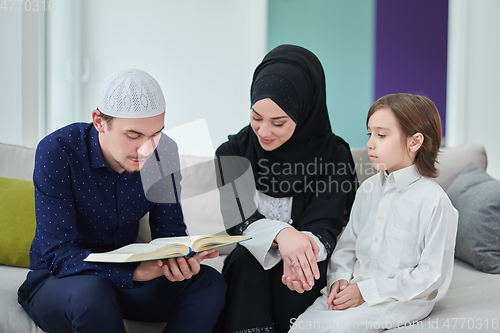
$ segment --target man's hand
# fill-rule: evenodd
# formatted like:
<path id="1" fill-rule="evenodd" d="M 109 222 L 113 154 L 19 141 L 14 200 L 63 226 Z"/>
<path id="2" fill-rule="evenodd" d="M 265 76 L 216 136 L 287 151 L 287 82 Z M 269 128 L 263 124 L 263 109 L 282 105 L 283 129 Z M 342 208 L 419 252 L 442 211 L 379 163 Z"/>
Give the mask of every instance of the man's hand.
<path id="1" fill-rule="evenodd" d="M 144 261 L 139 264 L 136 268 L 133 274 L 133 281 L 148 281 L 160 276 L 163 275 L 162 268 L 163 264 L 162 260 L 152 260 L 150 261 Z"/>
<path id="2" fill-rule="evenodd" d="M 344 310 L 356 307 L 364 303 L 364 299 L 361 294 L 359 288 L 357 284 L 350 284 L 337 293 L 333 300 L 332 310 Z M 329 308 L 330 310 L 330 305 Z"/>
<path id="3" fill-rule="evenodd" d="M 218 257 L 219 253 L 217 250 L 209 250 L 198 253 L 195 257 L 187 259 L 183 257 L 172 258 L 165 260 L 157 260 L 141 262 L 134 272 L 133 279 L 136 281 L 148 281 L 163 275 L 169 280 L 173 282 L 188 279 L 199 272 L 200 268 L 200 264 L 202 260 Z"/>
<path id="4" fill-rule="evenodd" d="M 213 250 L 204 251 L 196 254 L 193 258 L 186 259 L 185 257 L 172 258 L 165 260 L 163 266 L 162 265 L 163 274 L 168 280 L 173 282 L 178 281 L 182 281 L 186 279 L 190 279 L 194 275 L 198 273 L 200 269 L 200 264 L 202 260 L 207 259 L 214 258 L 218 256 L 219 252 L 213 249 Z"/>
<path id="5" fill-rule="evenodd" d="M 319 248 L 313 239 L 307 235 L 299 231 L 292 227 L 288 227 L 281 230 L 277 235 L 275 239 L 278 245 L 281 256 L 284 262 L 290 266 L 294 271 L 298 281 L 302 282 L 303 285 L 307 285 L 312 288 L 315 279 L 317 280 L 321 277 L 317 263 L 317 256 L 319 252 Z"/>

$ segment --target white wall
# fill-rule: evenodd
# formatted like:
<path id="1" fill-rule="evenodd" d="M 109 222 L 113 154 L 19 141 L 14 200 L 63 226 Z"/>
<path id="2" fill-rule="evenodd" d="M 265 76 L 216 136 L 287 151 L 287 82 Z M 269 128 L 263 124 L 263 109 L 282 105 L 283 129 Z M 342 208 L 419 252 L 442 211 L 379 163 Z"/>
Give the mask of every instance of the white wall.
<path id="1" fill-rule="evenodd" d="M 40 89 L 43 85 L 40 79 L 41 62 L 40 53 L 44 49 L 40 39 L 43 33 L 43 12 L 32 11 L 23 11 L 22 34 L 22 97 L 22 145 L 30 147 L 35 147 L 40 139 L 43 135 L 41 130 L 40 115 L 39 111 L 40 107 L 40 97 L 41 93 Z M 23 6 L 29 7 L 23 2 Z"/>
<path id="2" fill-rule="evenodd" d="M 44 64 L 46 71 L 46 110 L 47 110 L 45 131 L 48 133 L 76 121 L 80 121 L 80 112 L 81 104 L 79 99 L 81 91 L 81 60 L 79 47 L 80 43 L 79 29 L 80 25 L 78 19 L 79 17 L 80 1 L 59 1 L 54 11 L 48 11 L 46 21 L 46 60 Z M 87 116 L 87 121 L 90 121 Z"/>
<path id="3" fill-rule="evenodd" d="M 16 10 L 8 11 L 1 10 L 0 13 L 0 117 L 2 124 L 0 132 L 0 142 L 21 145 L 22 141 L 22 80 L 22 13 Z"/>
<path id="4" fill-rule="evenodd" d="M 108 74 L 121 69 L 135 67 L 149 71 L 160 83 L 164 90 L 167 101 L 166 127 L 170 129 L 203 118 L 209 129 L 199 130 L 205 125 L 203 121 L 195 122 L 194 131 L 188 132 L 179 129 L 172 131 L 180 141 L 183 134 L 193 143 L 195 138 L 210 136 L 212 143 L 198 146 L 186 145 L 183 152 L 197 155 L 210 154 L 207 147 L 216 146 L 226 140 L 226 136 L 237 131 L 248 122 L 249 87 L 253 70 L 266 52 L 267 0 L 150 0 L 139 2 L 126 0 L 88 0 L 76 6 L 77 14 L 72 19 L 81 22 L 77 31 L 58 31 L 66 34 L 66 39 L 54 38 L 64 45 L 77 34 L 82 34 L 81 43 L 76 46 L 77 52 L 53 62 L 53 68 L 72 68 L 80 71 L 76 85 L 80 85 L 77 104 L 60 103 L 59 116 L 49 115 L 48 120 L 64 120 L 64 124 L 48 124 L 54 128 L 72 121 L 90 121 L 90 111 L 95 107 L 100 83 Z M 500 11 L 500 0 L 450 0 L 450 12 L 447 129 L 447 147 L 472 142 L 486 145 L 489 161 L 488 173 L 500 179 L 500 151 L 496 146 L 496 127 L 500 119 L 496 97 L 500 92 L 500 23 L 494 15 Z M 26 56 L 36 54 L 36 39 L 26 35 L 27 29 L 34 31 L 33 16 L 28 16 L 22 11 L 0 11 L 0 115 L 3 125 L 0 134 L 0 142 L 33 145 L 42 134 L 33 129 L 36 118 L 35 87 L 27 86 L 28 81 L 37 82 L 33 59 Z M 61 3 L 52 14 L 67 15 Z M 63 100 L 64 94 L 56 94 L 53 100 Z"/>
<path id="5" fill-rule="evenodd" d="M 450 0 L 449 58 L 448 65 L 447 134 L 447 146 L 454 146 L 465 143 L 479 143 L 486 147 L 488 158 L 488 166 L 487 173 L 500 180 L 500 150 L 498 146 L 498 127 L 500 123 L 500 103 L 498 99 L 500 95 L 500 22 L 497 17 L 500 12 L 500 1 L 494 0 L 471 1 L 467 0 Z"/>
<path id="6" fill-rule="evenodd" d="M 90 121 L 90 113 L 96 106 L 100 85 L 104 78 L 114 72 L 128 68 L 138 68 L 146 71 L 156 78 L 163 90 L 167 103 L 166 130 L 204 118 L 208 127 L 207 131 L 200 130 L 203 121 L 182 130 L 173 131 L 176 141 L 194 142 L 193 137 L 204 141 L 204 145 L 183 144 L 181 153 L 196 155 L 213 155 L 213 148 L 227 140 L 227 135 L 235 133 L 249 122 L 249 90 L 253 71 L 265 55 L 267 30 L 267 0 L 160 0 L 136 1 L 110 0 L 87 0 L 80 2 L 79 15 L 75 20 L 81 22 L 79 30 L 82 37 L 80 45 L 75 46 L 80 50 L 79 59 L 73 60 L 69 53 L 58 60 L 59 65 L 76 61 L 80 65 L 79 82 L 73 82 L 65 77 L 66 86 L 53 87 L 50 95 L 55 102 L 59 91 L 75 91 L 67 85 L 80 85 L 79 105 L 61 103 L 55 108 L 50 108 L 52 112 L 64 112 L 69 115 L 79 108 L 78 121 Z M 65 31 L 65 43 L 50 46 L 51 53 L 56 47 L 64 51 L 69 32 Z M 54 119 L 50 131 L 60 126 L 53 113 L 48 119 Z M 63 34 L 60 30 L 52 29 L 52 34 Z M 205 141 L 211 139 L 213 144 L 207 145 Z M 49 26 L 58 19 L 53 17 Z M 56 44 L 62 37 L 53 39 Z M 54 11 L 51 15 L 63 15 Z M 79 66 L 67 65 L 74 69 Z M 58 73 L 62 78 L 65 73 Z"/>
<path id="7" fill-rule="evenodd" d="M 45 134 L 74 121 L 90 121 L 90 113 L 95 108 L 100 84 L 107 75 L 122 69 L 135 67 L 148 71 L 160 82 L 167 100 L 166 127 L 182 148 L 181 153 L 212 156 L 213 149 L 248 123 L 249 113 L 249 89 L 253 70 L 266 53 L 267 19 L 267 0 L 149 0 L 140 2 L 127 0 L 87 0 L 60 2 L 53 11 L 46 11 L 46 15 L 14 9 L 0 12 L 0 114 L 4 126 L 0 132 L 0 142 L 34 146 Z M 47 95 L 38 89 L 45 88 Z M 42 35 L 45 28 L 48 35 Z M 45 107 L 48 114 L 42 114 Z M 187 127 L 178 127 L 190 123 Z"/>
<path id="8" fill-rule="evenodd" d="M 2 127 L 0 131 L 0 142 L 5 143 L 34 147 L 39 140 L 38 119 L 39 97 L 38 65 L 39 31 L 40 12 L 19 10 L 20 2 L 8 3 L 5 10 L 0 10 L 0 116 Z"/>

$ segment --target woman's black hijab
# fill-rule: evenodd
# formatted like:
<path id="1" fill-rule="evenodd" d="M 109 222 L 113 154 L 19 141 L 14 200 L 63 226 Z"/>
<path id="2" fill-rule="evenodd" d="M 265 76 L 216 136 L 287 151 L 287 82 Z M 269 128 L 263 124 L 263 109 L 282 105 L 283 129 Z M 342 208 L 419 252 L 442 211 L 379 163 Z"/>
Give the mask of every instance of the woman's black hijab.
<path id="1" fill-rule="evenodd" d="M 333 172 L 348 172 L 351 189 L 345 189 L 350 193 L 346 205 L 348 213 L 352 204 L 357 183 L 354 163 L 347 143 L 332 133 L 326 103 L 325 75 L 319 59 L 311 52 L 301 47 L 290 45 L 281 45 L 269 52 L 255 71 L 251 88 L 251 105 L 265 98 L 271 98 L 296 124 L 295 131 L 289 140 L 273 151 L 267 151 L 262 148 L 257 137 L 250 126 L 246 126 L 238 134 L 229 136 L 228 151 L 224 150 L 223 155 L 229 155 L 246 157 L 251 162 L 257 190 L 274 197 L 290 197 L 302 192 L 317 192 L 315 181 L 325 176 L 325 170 L 321 175 L 318 167 L 314 173 L 312 166 L 307 170 L 306 165 L 314 163 L 318 166 L 332 161 L 339 145 L 343 145 L 349 150 L 349 164 L 342 169 Z M 331 166 L 328 170 L 332 173 Z"/>

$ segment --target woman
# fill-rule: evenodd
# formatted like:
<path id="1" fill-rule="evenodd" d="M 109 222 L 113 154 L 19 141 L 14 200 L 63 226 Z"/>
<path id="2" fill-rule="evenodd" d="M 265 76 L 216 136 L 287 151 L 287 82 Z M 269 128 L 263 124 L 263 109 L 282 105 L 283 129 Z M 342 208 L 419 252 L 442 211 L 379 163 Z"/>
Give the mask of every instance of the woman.
<path id="1" fill-rule="evenodd" d="M 228 284 L 226 306 L 216 328 L 216 332 L 287 332 L 296 318 L 312 304 L 326 283 L 326 260 L 331 254 L 350 210 L 357 184 L 353 161 L 348 144 L 332 133 L 327 111 L 324 73 L 320 62 L 312 52 L 298 46 L 282 45 L 269 52 L 255 71 L 251 89 L 251 123 L 219 147 L 216 153 L 220 165 L 218 181 L 220 187 L 230 183 L 235 184 L 237 176 L 243 174 L 245 170 L 227 170 L 243 166 L 238 162 L 227 162 L 227 156 L 245 157 L 251 164 L 256 190 L 251 195 L 252 202 L 256 202 L 257 211 L 249 217 L 245 216 L 248 198 L 248 186 L 233 186 L 237 199 L 232 201 L 237 205 L 241 218 L 236 223 L 230 208 L 231 203 L 221 191 L 221 205 L 228 234 L 241 234 L 253 238 L 238 245 L 225 261 L 223 274 Z"/>

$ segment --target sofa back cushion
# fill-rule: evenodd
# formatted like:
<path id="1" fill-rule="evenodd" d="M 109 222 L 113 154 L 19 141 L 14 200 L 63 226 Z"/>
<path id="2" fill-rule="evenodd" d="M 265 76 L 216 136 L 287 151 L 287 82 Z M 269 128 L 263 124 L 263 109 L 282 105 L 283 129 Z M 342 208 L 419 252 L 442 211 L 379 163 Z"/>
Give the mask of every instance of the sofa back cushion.
<path id="1" fill-rule="evenodd" d="M 218 191 L 215 187 L 215 166 L 211 161 L 213 157 L 203 157 L 181 156 L 180 161 L 182 170 L 201 163 L 204 167 L 192 169 L 196 171 L 183 173 L 181 201 L 189 234 L 209 234 L 218 233 L 224 230 L 220 208 L 220 204 Z M 442 149 L 438 161 L 439 176 L 436 180 L 446 191 L 458 174 L 470 163 L 474 163 L 485 171 L 487 162 L 484 146 L 473 144 L 468 144 L 463 146 Z M 0 143 L 0 177 L 27 179 L 32 179 L 34 163 L 34 149 Z M 367 153 L 367 148 L 351 148 L 358 178 L 360 183 L 377 172 L 373 167 Z M 139 237 L 140 241 L 147 241 L 151 239 L 146 216 L 142 219 Z M 193 196 L 194 191 L 198 194 Z"/>
<path id="2" fill-rule="evenodd" d="M 482 169 L 474 164 L 469 164 L 458 176 L 448 189 L 447 194 L 459 213 L 459 217 L 455 251 L 455 257 L 459 258 L 480 270 L 487 273 L 500 274 L 500 181 L 491 177 Z"/>
<path id="3" fill-rule="evenodd" d="M 487 158 L 484 146 L 476 144 L 468 144 L 450 148 L 442 148 L 438 156 L 438 177 L 434 180 L 446 191 L 454 180 L 468 164 L 473 163 L 483 170 L 486 170 L 487 164 Z M 352 148 L 351 150 L 356 167 L 358 178 L 360 184 L 369 177 L 379 172 L 374 169 L 368 155 L 367 148 Z"/>
<path id="4" fill-rule="evenodd" d="M 365 180 L 370 177 L 374 175 L 378 172 L 373 166 L 370 160 L 368 155 L 367 148 L 363 147 L 364 148 L 351 148 L 351 151 L 355 165 L 357 175 L 359 183 L 360 184 Z"/>
<path id="5" fill-rule="evenodd" d="M 182 188 L 181 195 L 181 200 L 185 221 L 189 234 L 193 235 L 225 233 L 225 229 L 220 208 L 220 204 L 219 193 L 216 184 L 215 164 L 212 158 L 206 158 L 186 156 L 181 156 L 180 160 L 182 177 L 181 184 Z"/>
<path id="6" fill-rule="evenodd" d="M 475 144 L 467 144 L 451 148 L 445 148 L 440 151 L 438 158 L 438 177 L 434 180 L 446 191 L 461 172 L 470 164 L 474 164 L 484 171 L 487 167 L 487 158 L 484 146 Z"/>
<path id="7" fill-rule="evenodd" d="M 35 149 L 0 143 L 0 177 L 13 178 L 32 180 L 34 165 L 34 161 Z"/>

